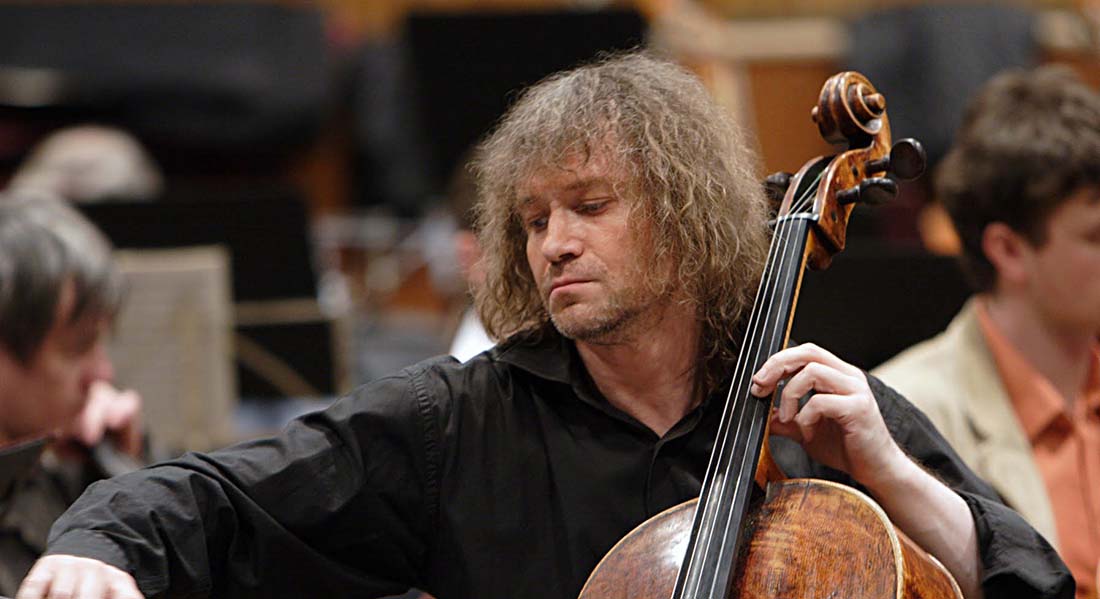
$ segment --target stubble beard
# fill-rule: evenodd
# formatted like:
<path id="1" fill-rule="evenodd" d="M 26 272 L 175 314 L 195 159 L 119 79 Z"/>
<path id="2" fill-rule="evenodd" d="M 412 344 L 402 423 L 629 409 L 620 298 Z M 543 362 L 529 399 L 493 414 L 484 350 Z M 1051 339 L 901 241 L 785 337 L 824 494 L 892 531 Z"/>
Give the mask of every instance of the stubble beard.
<path id="1" fill-rule="evenodd" d="M 591 301 L 581 305 L 573 304 L 552 310 L 548 298 L 544 299 L 551 322 L 557 331 L 568 339 L 595 344 L 618 344 L 630 341 L 648 329 L 650 313 L 660 299 L 652 296 L 648 286 L 618 283 L 598 301 Z M 642 272 L 632 272 L 624 279 L 628 281 L 641 281 Z"/>
<path id="2" fill-rule="evenodd" d="M 636 321 L 643 308 L 637 305 L 626 306 L 616 298 L 610 298 L 607 303 L 597 308 L 593 314 L 571 314 L 569 308 L 550 313 L 551 322 L 561 335 L 572 340 L 593 343 L 615 343 L 624 341 L 630 324 Z"/>

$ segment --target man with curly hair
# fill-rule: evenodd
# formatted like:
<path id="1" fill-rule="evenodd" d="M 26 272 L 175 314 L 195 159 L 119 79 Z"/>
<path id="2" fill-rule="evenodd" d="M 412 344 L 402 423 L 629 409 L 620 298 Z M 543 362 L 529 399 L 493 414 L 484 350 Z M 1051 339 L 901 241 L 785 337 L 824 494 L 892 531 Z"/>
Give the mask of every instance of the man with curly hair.
<path id="1" fill-rule="evenodd" d="M 99 485 L 88 493 L 54 529 L 49 553 L 28 578 L 18 598 L 171 595 L 227 596 L 285 594 L 383 596 L 417 586 L 442 599 L 504 597 L 566 599 L 577 595 L 591 570 L 618 539 L 649 517 L 698 495 L 722 409 L 722 384 L 735 360 L 739 328 L 760 274 L 769 238 L 765 202 L 745 141 L 695 77 L 675 65 L 643 54 L 630 54 L 601 61 L 545 80 L 522 95 L 478 152 L 479 222 L 487 281 L 476 297 L 478 312 L 499 346 L 462 364 L 448 358 L 427 361 L 365 386 L 324 412 L 302 418 L 274 439 L 189 457 Z M 898 525 L 951 569 L 967 596 L 1068 597 L 1073 583 L 1051 548 L 962 464 L 925 418 L 890 390 L 818 347 L 800 346 L 773 355 L 754 376 L 752 393 L 767 398 L 789 377 L 771 428 L 796 440 L 775 452 L 786 473 L 855 484 L 873 494 Z M 800 409 L 798 398 L 814 390 L 819 391 Z"/>
<path id="2" fill-rule="evenodd" d="M 972 468 L 995 487 L 1002 497 L 1058 548 L 1077 579 L 1078 598 L 1096 597 L 1097 564 L 1100 559 L 1100 324 L 1100 95 L 1061 68 L 1046 67 L 1031 71 L 1010 72 L 993 79 L 973 101 L 955 144 L 937 172 L 936 188 L 957 229 L 963 246 L 962 263 L 976 293 L 943 334 L 909 349 L 875 371 L 924 410 Z"/>

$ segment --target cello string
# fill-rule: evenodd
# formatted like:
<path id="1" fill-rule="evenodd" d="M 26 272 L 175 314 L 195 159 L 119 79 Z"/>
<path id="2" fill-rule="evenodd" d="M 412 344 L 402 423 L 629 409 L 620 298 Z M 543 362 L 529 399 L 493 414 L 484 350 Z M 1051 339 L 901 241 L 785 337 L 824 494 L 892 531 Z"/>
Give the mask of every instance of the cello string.
<path id="1" fill-rule="evenodd" d="M 747 394 L 748 389 L 744 378 L 748 363 L 744 361 L 746 353 L 756 356 L 755 364 L 765 349 L 762 345 L 763 335 L 768 329 L 773 316 L 778 319 L 780 315 L 774 313 L 775 292 L 789 282 L 790 270 L 782 267 L 790 260 L 790 251 L 795 247 L 791 242 L 793 231 L 790 218 L 784 217 L 777 220 L 777 232 L 769 249 L 769 263 L 758 289 L 758 298 L 763 300 L 750 319 L 748 341 L 742 345 L 737 367 L 727 399 L 727 406 L 735 389 L 739 390 L 739 397 Z M 742 456 L 742 463 L 732 489 L 728 487 L 729 464 L 722 465 L 730 457 L 724 452 L 714 452 L 711 462 L 718 460 L 714 471 L 717 482 L 711 481 L 707 492 L 712 494 L 708 499 L 700 533 L 697 543 L 703 542 L 703 554 L 700 561 L 705 563 L 714 544 L 714 514 L 729 489 L 734 495 L 739 491 L 749 459 L 755 458 L 746 450 Z M 734 439 L 750 438 L 760 424 L 760 406 L 749 406 L 748 417 L 743 410 L 734 433 Z M 800 212 L 809 204 L 808 200 L 814 195 L 821 176 L 820 171 L 812 182 L 805 188 L 801 197 L 792 203 L 788 216 L 793 212 Z M 723 416 L 721 444 L 718 448 L 726 449 L 731 428 L 728 421 L 733 418 L 734 410 L 727 410 Z M 733 527 L 726 520 L 717 553 L 720 561 L 729 534 Z M 769 293 L 767 297 L 759 298 L 763 287 L 770 278 Z M 749 428 L 748 435 L 743 437 L 739 434 L 747 420 Z M 684 581 L 696 587 L 703 581 L 696 579 Z M 779 248 L 779 259 L 774 261 L 776 248 Z M 693 570 L 698 571 L 690 563 L 685 565 Z"/>
<path id="2" fill-rule="evenodd" d="M 748 415 L 742 415 L 742 420 L 747 419 L 750 427 L 749 434 L 744 438 L 751 438 L 757 428 L 766 422 L 763 417 L 771 410 L 771 402 L 753 401 L 749 399 Z M 721 543 L 716 545 L 718 553 L 716 560 L 716 564 L 724 564 L 731 569 L 735 567 L 734 556 L 725 555 L 727 549 L 737 550 L 727 544 L 729 534 L 740 534 L 740 526 L 733 526 L 732 517 L 729 517 L 725 524 Z M 821 169 L 807 191 L 799 200 L 792 203 L 787 215 L 777 219 L 777 227 L 784 222 L 793 222 L 792 216 L 811 207 L 810 189 L 815 190 L 815 196 L 825 169 Z M 752 479 L 746 477 L 746 473 L 751 473 L 752 459 L 760 457 L 744 451 L 733 491 L 735 495 L 743 481 Z M 784 289 L 789 286 L 793 277 L 798 276 L 805 266 L 800 260 L 797 266 L 782 269 L 781 275 L 784 281 L 775 281 L 774 289 Z M 761 331 L 762 335 L 770 329 L 766 320 L 773 316 L 777 319 L 782 316 L 773 305 L 778 299 L 774 292 L 767 300 L 770 304 L 766 313 L 764 326 Z M 724 589 L 717 589 L 716 585 L 720 582 L 720 577 L 712 575 L 710 592 L 707 597 L 724 597 Z M 795 245 L 788 243 L 789 239 L 784 239 L 782 246 L 784 259 L 777 264 L 781 267 L 787 263 L 791 256 L 787 255 L 787 250 L 795 248 Z M 757 353 L 757 363 L 763 358 L 771 357 L 761 355 L 768 349 L 764 344 L 754 345 Z M 741 396 L 748 398 L 748 389 L 741 390 Z M 794 309 L 794 298 L 792 297 L 791 311 Z M 713 539 L 707 549 L 715 545 Z M 758 331 L 753 330 L 753 336 Z M 767 439 L 761 441 L 766 443 Z"/>
<path id="3" fill-rule="evenodd" d="M 804 251 L 804 235 L 800 244 L 792 243 L 795 228 L 791 225 L 789 233 L 784 231 L 786 238 L 783 243 L 783 257 L 779 263 L 781 279 L 774 282 L 773 291 L 769 299 L 770 303 L 761 332 L 761 336 L 773 328 L 783 316 L 774 305 L 778 298 L 778 290 L 789 288 L 802 269 L 802 262 L 784 268 L 794 256 L 790 251 L 797 253 L 800 248 Z M 766 425 L 766 417 L 773 407 L 771 401 L 765 402 L 748 399 L 748 388 L 739 390 L 740 396 L 746 398 L 751 404 L 742 419 L 747 419 L 750 429 L 745 438 L 752 438 L 756 429 Z M 784 220 L 787 224 L 795 222 L 791 217 L 810 207 L 817 192 L 825 169 L 821 169 L 799 199 L 793 202 Z M 742 483 L 752 481 L 753 462 L 759 459 L 759 455 L 753 452 L 743 451 L 737 479 L 732 493 L 737 494 Z M 717 564 L 733 564 L 732 557 L 724 554 L 728 547 L 729 534 L 739 534 L 740 528 L 737 522 L 732 522 L 732 515 L 725 525 L 721 542 L 717 544 L 718 551 Z M 761 343 L 755 344 L 756 358 L 755 362 L 760 362 L 770 356 L 763 355 L 768 349 L 761 338 Z M 711 596 L 716 596 L 714 586 L 719 582 L 716 576 L 712 581 Z M 768 319 L 775 317 L 776 324 L 769 326 Z"/>
<path id="4" fill-rule="evenodd" d="M 783 283 L 783 279 L 776 275 L 789 258 L 791 229 L 789 218 L 783 218 L 778 224 L 778 233 L 774 236 L 767 270 L 761 281 L 761 287 L 768 283 L 768 295 L 761 297 L 761 301 L 750 322 L 747 340 L 742 349 L 730 393 L 727 397 L 727 404 L 736 389 L 744 394 L 748 389 L 737 389 L 745 386 L 746 369 L 751 365 L 745 360 L 753 354 L 759 359 L 760 350 L 759 344 L 762 339 L 763 331 L 767 330 L 772 315 L 775 292 Z M 803 192 L 802 196 L 792 204 L 799 207 L 807 205 L 807 199 L 813 195 L 815 186 L 819 179 L 820 175 Z M 721 441 L 723 447 L 728 447 L 729 427 L 726 427 Z M 719 487 L 718 503 L 720 503 L 726 487 Z M 778 257 L 774 250 L 779 248 Z"/>
<path id="5" fill-rule="evenodd" d="M 746 394 L 750 367 L 755 365 L 761 352 L 760 346 L 768 323 L 772 320 L 771 315 L 775 291 L 782 278 L 778 275 L 786 262 L 785 258 L 789 253 L 791 227 L 785 219 L 778 229 L 777 244 L 778 251 L 774 254 L 765 289 L 767 294 L 762 299 L 756 320 L 751 328 L 745 349 L 747 359 L 739 364 L 741 370 L 735 378 L 733 401 L 736 407 L 733 413 L 738 421 L 735 429 L 728 429 L 721 446 L 723 462 L 723 483 L 714 489 L 711 499 L 716 506 L 729 507 L 731 502 L 738 501 L 744 485 L 745 473 L 744 466 L 749 454 L 748 445 L 755 428 L 751 417 L 754 412 L 749 404 L 754 401 Z M 719 522 L 715 524 L 704 548 L 705 562 L 711 575 L 699 583 L 708 585 L 707 593 L 712 597 L 724 576 L 715 576 L 725 564 L 724 556 L 735 517 L 732 511 L 721 512 Z M 737 451 L 741 451 L 740 464 L 736 462 Z"/>
<path id="6" fill-rule="evenodd" d="M 769 349 L 764 346 L 764 334 L 775 326 L 770 322 L 773 318 L 777 320 L 783 316 L 776 312 L 775 304 L 779 290 L 788 288 L 800 268 L 785 267 L 802 244 L 792 244 L 794 233 L 791 216 L 810 206 L 825 169 L 821 169 L 796 201 L 792 202 L 786 216 L 778 222 L 784 225 L 777 236 L 780 240 L 781 258 L 768 269 L 772 277 L 770 294 L 764 303 L 763 323 L 752 327 L 747 345 L 755 356 L 754 365 L 767 357 L 761 355 Z M 747 414 L 743 411 L 739 423 L 738 432 L 747 419 L 749 430 L 745 437 L 734 436 L 734 440 L 751 438 L 762 421 L 761 408 L 770 411 L 771 401 L 761 407 L 764 402 L 748 400 L 747 380 L 741 378 L 746 374 L 742 372 L 735 376 L 740 400 L 752 403 Z M 751 462 L 759 457 L 755 452 L 743 451 L 737 478 L 731 491 L 735 496 L 751 471 Z M 739 528 L 727 519 L 718 548 L 718 563 L 726 563 L 722 554 L 727 546 L 729 534 Z M 721 504 L 728 486 L 722 485 L 716 503 Z M 723 447 L 727 447 L 728 429 L 727 437 L 723 439 Z M 738 364 L 742 369 L 749 364 Z M 708 549 L 714 545 L 712 540 Z"/>
<path id="7" fill-rule="evenodd" d="M 723 495 L 725 472 L 723 464 L 726 458 L 722 450 L 726 445 L 736 406 L 729 401 L 736 387 L 739 374 L 735 374 L 723 408 L 723 415 L 720 422 L 719 435 L 708 466 L 708 476 L 704 483 L 705 494 L 701 496 L 703 501 L 697 509 L 703 509 L 700 519 L 700 527 L 693 551 L 686 556 L 686 561 L 683 566 L 686 570 L 682 592 L 684 597 L 698 597 L 698 586 L 702 583 L 699 573 L 709 554 L 713 536 L 713 527 L 717 509 Z M 762 300 L 770 270 L 774 268 L 776 249 L 783 239 L 781 234 L 772 236 L 766 268 L 758 284 L 757 299 L 750 317 L 748 340 L 740 346 L 737 364 L 738 371 L 746 358 L 747 348 L 753 343 L 751 334 L 763 308 Z M 738 419 L 738 425 L 742 424 L 742 419 Z"/>
<path id="8" fill-rule="evenodd" d="M 708 466 L 708 478 L 703 482 L 706 493 L 702 495 L 700 526 L 693 551 L 686 556 L 683 595 L 687 597 L 698 597 L 698 587 L 702 582 L 698 573 L 707 560 L 713 540 L 713 527 L 717 518 L 716 512 L 725 493 L 726 465 L 727 456 L 722 450 L 727 448 L 730 431 L 737 407 L 730 401 L 735 389 L 740 386 L 738 382 L 741 377 L 745 361 L 751 353 L 748 348 L 755 344 L 755 333 L 762 311 L 768 307 L 764 294 L 767 290 L 767 284 L 777 263 L 777 250 L 784 242 L 784 224 L 777 223 L 778 233 L 772 236 L 765 270 L 759 282 L 756 298 L 748 327 L 748 337 L 739 350 L 736 370 L 724 406 L 719 429 L 719 435 Z M 745 419 L 737 418 L 738 432 Z"/>
<path id="9" fill-rule="evenodd" d="M 790 230 L 790 219 L 785 218 L 777 223 L 778 234 L 773 236 L 769 254 L 768 268 L 761 280 L 757 295 L 763 301 L 758 303 L 758 309 L 754 311 L 750 320 L 748 341 L 742 345 L 738 361 L 738 371 L 733 378 L 725 405 L 730 406 L 730 398 L 735 389 L 745 387 L 744 378 L 747 354 L 759 356 L 761 347 L 754 352 L 749 350 L 758 344 L 757 337 L 762 333 L 760 317 L 764 317 L 765 330 L 772 309 L 771 304 L 775 289 L 779 287 L 782 279 L 776 276 L 776 269 L 781 268 L 786 260 L 776 260 L 775 249 L 780 248 L 780 257 L 788 257 Z M 703 542 L 703 555 L 700 561 L 705 562 L 713 542 L 715 512 L 721 504 L 727 488 L 725 481 L 728 476 L 728 454 L 719 451 L 712 454 L 711 463 L 707 468 L 715 475 L 707 483 L 709 497 L 704 497 L 706 504 L 700 519 L 700 529 L 693 555 L 689 554 L 685 567 L 690 570 L 685 578 L 684 592 L 693 581 L 697 587 L 699 581 L 697 575 L 692 575 L 701 567 L 694 558 L 698 553 L 698 543 Z M 820 171 L 797 201 L 792 202 L 793 208 L 788 212 L 799 212 L 807 205 L 821 177 Z M 727 447 L 734 411 L 727 408 L 720 423 L 721 437 L 720 449 Z M 771 297 L 762 298 L 761 293 L 768 278 L 771 278 Z M 738 436 L 746 418 L 742 413 L 734 434 Z M 733 491 L 740 487 L 739 482 Z"/>
<path id="10" fill-rule="evenodd" d="M 793 243 L 795 233 L 791 216 L 809 205 L 811 196 L 815 196 L 822 170 L 809 185 L 805 187 L 802 196 L 792 205 L 783 221 L 787 226 L 783 227 L 781 247 L 781 257 L 773 270 L 773 279 L 762 326 L 753 332 L 753 345 L 755 356 L 754 365 L 769 357 L 762 355 L 769 350 L 765 345 L 765 334 L 776 326 L 782 315 L 777 313 L 778 292 L 789 287 L 798 269 L 787 266 L 801 244 Z M 751 403 L 742 414 L 742 422 L 747 421 L 749 432 L 743 437 L 735 437 L 735 441 L 751 438 L 762 424 L 761 409 L 771 410 L 771 401 L 766 402 L 766 409 L 763 401 L 755 401 L 749 397 L 748 388 L 738 389 L 740 402 L 747 401 Z M 756 452 L 742 451 L 741 460 L 731 493 L 736 496 L 744 482 L 751 482 L 752 461 L 760 459 Z M 740 526 L 735 526 L 730 513 L 723 529 L 721 538 L 717 546 L 717 562 L 721 564 L 732 563 L 724 553 L 728 546 L 729 534 L 739 534 Z M 710 592 L 713 597 L 719 580 L 713 578 Z M 747 387 L 747 379 L 738 387 Z M 726 486 L 720 492 L 724 494 Z M 756 340 L 757 332 L 760 338 Z"/>

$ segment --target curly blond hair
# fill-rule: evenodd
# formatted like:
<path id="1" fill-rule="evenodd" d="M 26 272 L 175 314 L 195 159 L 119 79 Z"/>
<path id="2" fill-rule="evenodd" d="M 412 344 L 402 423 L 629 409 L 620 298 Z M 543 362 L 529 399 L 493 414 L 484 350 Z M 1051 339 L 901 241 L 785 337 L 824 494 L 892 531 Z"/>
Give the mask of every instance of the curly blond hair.
<path id="1" fill-rule="evenodd" d="M 654 291 L 667 290 L 670 283 L 682 286 L 702 324 L 700 355 L 712 376 L 735 360 L 740 320 L 750 305 L 766 256 L 769 237 L 766 200 L 756 176 L 756 164 L 742 133 L 724 109 L 716 104 L 698 79 L 679 66 L 643 51 L 603 58 L 598 62 L 547 78 L 524 92 L 478 149 L 472 167 L 478 182 L 477 222 L 487 280 L 475 293 L 476 308 L 490 335 L 499 338 L 522 332 L 545 331 L 551 323 L 526 259 L 526 234 L 518 212 L 517 186 L 535 174 L 563 164 L 569 157 L 602 155 L 618 178 L 616 188 L 627 193 L 638 230 L 648 230 L 655 261 L 670 258 L 677 265 L 671 281 L 650 281 Z"/>

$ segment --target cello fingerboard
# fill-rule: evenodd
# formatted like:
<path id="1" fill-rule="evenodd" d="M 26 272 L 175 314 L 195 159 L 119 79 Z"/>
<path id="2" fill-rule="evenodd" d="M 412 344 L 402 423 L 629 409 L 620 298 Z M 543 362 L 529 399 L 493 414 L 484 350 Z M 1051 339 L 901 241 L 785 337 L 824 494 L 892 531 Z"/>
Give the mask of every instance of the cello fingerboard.
<path id="1" fill-rule="evenodd" d="M 679 573 L 672 599 L 724 599 L 728 591 L 741 542 L 740 534 L 755 484 L 753 479 L 770 412 L 770 398 L 755 398 L 750 393 L 751 377 L 767 359 L 785 346 L 805 260 L 806 243 L 813 220 L 807 215 L 797 214 L 778 218 L 766 265 L 724 408 L 712 456 L 704 479 L 687 552 Z"/>

